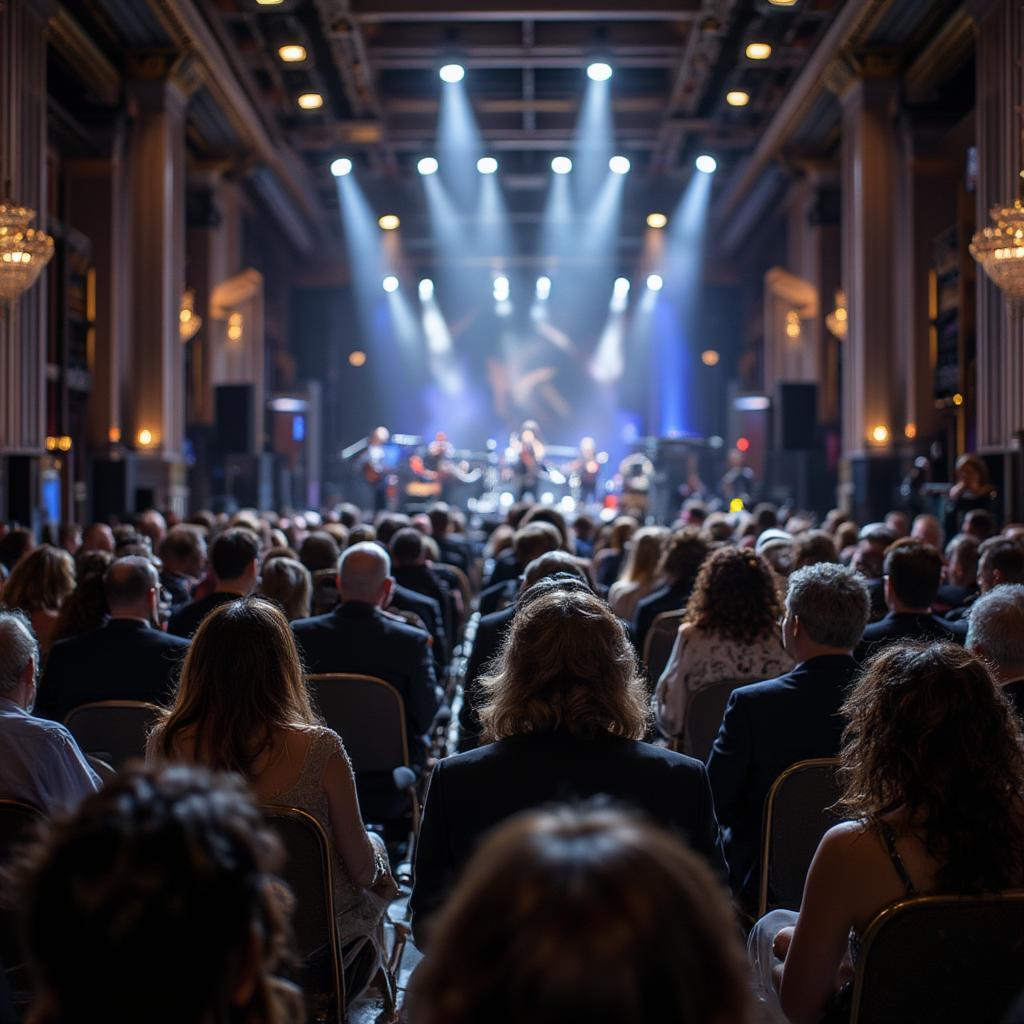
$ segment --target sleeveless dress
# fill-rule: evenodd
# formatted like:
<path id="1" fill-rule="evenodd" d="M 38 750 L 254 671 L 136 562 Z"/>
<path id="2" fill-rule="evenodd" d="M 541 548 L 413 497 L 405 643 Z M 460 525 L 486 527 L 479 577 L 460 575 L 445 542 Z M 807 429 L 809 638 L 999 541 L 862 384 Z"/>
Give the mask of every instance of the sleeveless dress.
<path id="1" fill-rule="evenodd" d="M 383 922 L 389 902 L 372 890 L 359 887 L 350 879 L 343 863 L 335 850 L 333 878 L 334 899 L 339 939 L 344 964 L 347 969 L 362 952 L 367 942 L 372 943 L 381 963 L 385 959 Z M 333 837 L 327 795 L 323 782 L 326 766 L 332 755 L 341 756 L 351 773 L 351 763 L 339 735 L 329 728 L 317 726 L 299 777 L 292 787 L 265 798 L 264 803 L 301 809 L 314 816 L 329 835 Z M 386 869 L 387 861 L 383 843 L 374 833 L 368 833 L 375 847 L 379 875 L 381 863 Z M 359 993 L 348 993 L 349 999 L 355 998 Z"/>

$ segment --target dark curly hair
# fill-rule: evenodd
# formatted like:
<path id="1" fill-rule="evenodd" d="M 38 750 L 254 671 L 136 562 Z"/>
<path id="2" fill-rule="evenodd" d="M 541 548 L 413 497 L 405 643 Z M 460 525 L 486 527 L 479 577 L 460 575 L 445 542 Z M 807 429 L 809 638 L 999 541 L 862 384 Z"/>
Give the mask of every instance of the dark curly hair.
<path id="1" fill-rule="evenodd" d="M 983 662 L 956 644 L 896 645 L 883 650 L 870 662 L 841 709 L 847 721 L 841 749 L 842 807 L 875 826 L 884 815 L 903 807 L 911 818 L 920 820 L 928 854 L 944 864 L 938 876 L 939 889 L 951 892 L 996 891 L 1024 883 L 1024 819 L 1020 803 L 1024 790 L 1024 749 L 1020 727 L 1010 705 Z"/>
<path id="2" fill-rule="evenodd" d="M 714 552 L 702 565 L 685 611 L 684 621 L 701 629 L 738 642 L 759 640 L 776 629 L 782 609 L 771 566 L 764 557 L 748 549 L 725 547 Z"/>
<path id="3" fill-rule="evenodd" d="M 280 844 L 265 825 L 240 779 L 195 768 L 173 766 L 156 769 L 139 767 L 119 776 L 100 792 L 85 799 L 75 814 L 46 828 L 39 844 L 27 852 L 16 870 L 26 940 L 36 982 L 35 1022 L 128 1024 L 141 1019 L 162 1024 L 213 1018 L 250 1024 L 282 1024 L 301 1009 L 272 972 L 290 958 L 283 889 L 271 876 L 283 859 Z M 252 984 L 238 987 L 252 968 Z"/>

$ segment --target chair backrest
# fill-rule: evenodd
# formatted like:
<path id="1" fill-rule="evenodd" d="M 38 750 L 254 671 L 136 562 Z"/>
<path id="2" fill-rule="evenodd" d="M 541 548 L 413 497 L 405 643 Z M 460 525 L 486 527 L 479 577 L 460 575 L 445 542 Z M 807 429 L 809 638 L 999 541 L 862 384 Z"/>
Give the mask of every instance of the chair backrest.
<path id="1" fill-rule="evenodd" d="M 669 660 L 679 629 L 684 612 L 679 610 L 660 613 L 656 616 L 648 630 L 644 643 L 643 658 L 651 688 L 655 687 Z"/>
<path id="2" fill-rule="evenodd" d="M 719 729 L 728 700 L 734 690 L 745 683 L 730 681 L 717 682 L 696 690 L 689 699 L 686 714 L 681 747 L 681 751 L 701 761 L 706 761 L 710 753 Z"/>
<path id="3" fill-rule="evenodd" d="M 45 819 L 44 813 L 34 806 L 20 801 L 0 799 L 0 869 L 6 868 L 13 860 L 16 849 L 32 837 L 34 827 Z M 22 965 L 25 959 L 18 922 L 18 915 L 15 909 L 16 897 L 14 893 L 7 891 L 10 884 L 0 870 L 0 963 L 9 971 Z"/>
<path id="4" fill-rule="evenodd" d="M 295 901 L 292 923 L 298 954 L 302 961 L 302 986 L 307 995 L 328 993 L 334 1001 L 336 1022 L 344 1021 L 345 992 L 337 929 L 333 883 L 333 851 L 330 839 L 316 818 L 303 810 L 289 807 L 266 805 L 261 808 L 265 819 L 278 833 L 287 854 L 282 877 L 290 888 Z"/>
<path id="5" fill-rule="evenodd" d="M 838 758 L 818 758 L 797 762 L 780 774 L 772 785 L 765 801 L 761 869 L 759 913 L 763 915 L 770 909 L 799 910 L 806 874 L 821 838 L 828 829 L 842 820 L 842 816 L 831 809 L 841 795 L 837 775 L 839 763 Z"/>
<path id="6" fill-rule="evenodd" d="M 95 755 L 90 754 L 86 754 L 86 759 L 93 770 L 99 777 L 103 785 L 117 777 L 117 773 L 113 766 Z"/>
<path id="7" fill-rule="evenodd" d="M 1002 1021 L 1021 989 L 1021 965 L 1024 961 L 1024 891 L 972 897 L 926 896 L 902 901 L 885 908 L 868 927 L 862 940 L 853 987 L 850 1024 L 943 1024 Z"/>
<path id="8" fill-rule="evenodd" d="M 393 685 L 376 677 L 353 674 L 318 674 L 309 677 L 309 688 L 316 704 L 327 725 L 341 736 L 356 774 L 391 773 L 394 768 L 409 765 L 409 750 L 406 731 L 404 701 Z"/>
<path id="9" fill-rule="evenodd" d="M 144 758 L 147 736 L 161 710 L 154 705 L 137 701 L 110 700 L 85 704 L 73 709 L 67 716 L 64 723 L 75 738 L 84 753 L 96 756 L 120 771 L 126 761 Z"/>

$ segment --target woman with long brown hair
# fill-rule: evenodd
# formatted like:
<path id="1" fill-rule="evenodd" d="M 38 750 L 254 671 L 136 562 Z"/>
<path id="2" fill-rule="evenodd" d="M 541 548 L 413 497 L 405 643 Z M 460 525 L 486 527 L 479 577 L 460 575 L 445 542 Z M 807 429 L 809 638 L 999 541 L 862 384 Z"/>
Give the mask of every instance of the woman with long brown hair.
<path id="1" fill-rule="evenodd" d="M 248 598 L 222 605 L 209 614 L 197 630 L 183 664 L 175 704 L 163 713 L 148 742 L 147 759 L 193 762 L 214 770 L 235 772 L 246 778 L 260 803 L 300 807 L 315 816 L 333 838 L 340 869 L 335 872 L 335 902 L 345 965 L 353 965 L 368 939 L 382 952 L 382 920 L 387 900 L 396 894 L 383 846 L 373 842 L 363 826 L 352 769 L 340 737 L 321 723 L 311 706 L 294 638 L 285 616 L 275 604 L 262 598 Z M 348 996 L 354 999 L 377 971 L 371 970 L 357 979 L 349 977 Z"/>
<path id="2" fill-rule="evenodd" d="M 650 818 L 681 835 L 722 874 L 724 862 L 706 774 L 700 762 L 641 742 L 648 725 L 646 692 L 625 627 L 585 583 L 564 573 L 537 582 L 521 596 L 504 646 L 481 684 L 480 718 L 485 746 L 445 759 L 437 764 L 430 780 L 417 851 L 416 879 L 412 900 L 413 922 L 418 944 L 426 940 L 424 925 L 460 874 L 481 835 L 514 813 L 556 800 L 576 800 L 601 795 L 642 811 Z"/>
<path id="3" fill-rule="evenodd" d="M 612 611 L 625 620 L 632 620 L 638 602 L 652 591 L 660 582 L 658 570 L 669 533 L 668 528 L 655 526 L 638 529 L 627 544 L 626 562 L 619 579 L 610 588 L 608 598 Z"/>
<path id="4" fill-rule="evenodd" d="M 830 1003 L 843 998 L 839 990 L 857 956 L 859 940 L 874 917 L 887 905 L 919 893 L 974 894 L 1020 887 L 1024 882 L 1024 751 L 1019 723 L 1009 703 L 983 662 L 956 644 L 892 646 L 874 657 L 841 709 L 847 721 L 841 754 L 842 806 L 852 817 L 824 835 L 808 872 L 800 912 L 775 911 L 760 920 L 751 935 L 750 948 L 761 982 L 762 998 L 774 1003 L 776 990 L 785 1014 L 795 1024 L 817 1022 Z"/>
<path id="5" fill-rule="evenodd" d="M 793 661 L 783 648 L 779 624 L 782 608 L 771 566 L 763 556 L 744 548 L 724 547 L 715 552 L 702 564 L 668 663 L 656 685 L 655 706 L 658 725 L 668 737 L 683 734 L 689 699 L 696 690 L 718 682 L 748 683 L 776 677 L 792 668 Z"/>
<path id="6" fill-rule="evenodd" d="M 482 844 L 438 920 L 430 953 L 412 978 L 408 1016 L 412 1024 L 554 1024 L 648 1024 L 660 1020 L 680 1024 L 750 1024 L 754 1007 L 738 930 L 725 895 L 706 865 L 672 835 L 621 811 L 607 808 L 556 809 L 519 815 L 495 830 Z"/>
<path id="7" fill-rule="evenodd" d="M 45 658 L 55 640 L 59 614 L 63 603 L 75 589 L 75 563 L 71 555 L 65 550 L 45 544 L 37 547 L 20 559 L 4 585 L 2 600 L 6 607 L 23 611 L 30 619 L 39 644 L 41 656 Z"/>

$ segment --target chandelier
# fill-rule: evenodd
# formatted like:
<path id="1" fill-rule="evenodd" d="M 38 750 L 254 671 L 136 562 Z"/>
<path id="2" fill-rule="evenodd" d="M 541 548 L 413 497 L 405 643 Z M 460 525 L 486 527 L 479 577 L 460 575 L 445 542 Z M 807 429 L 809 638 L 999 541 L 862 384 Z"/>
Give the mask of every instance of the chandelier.
<path id="1" fill-rule="evenodd" d="M 993 206 L 989 212 L 993 224 L 975 232 L 969 247 L 970 253 L 983 268 L 988 276 L 1005 294 L 1015 308 L 1024 301 L 1024 205 L 1018 197 L 1010 207 Z"/>
<path id="2" fill-rule="evenodd" d="M 29 288 L 33 285 L 53 255 L 54 245 L 52 237 L 39 230 L 28 227 L 36 215 L 35 211 L 27 207 L 16 206 L 5 200 L 0 203 L 0 300 L 15 301 Z"/>

